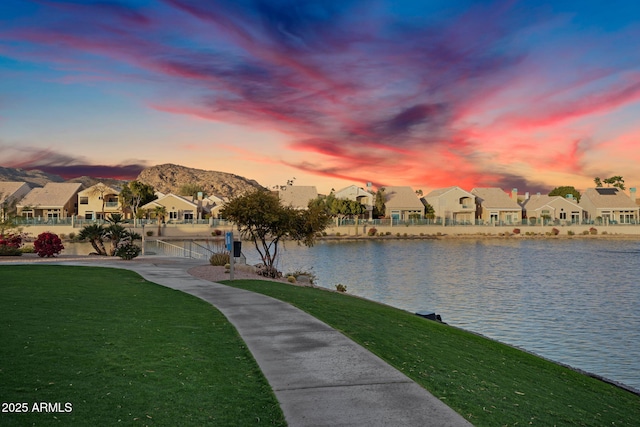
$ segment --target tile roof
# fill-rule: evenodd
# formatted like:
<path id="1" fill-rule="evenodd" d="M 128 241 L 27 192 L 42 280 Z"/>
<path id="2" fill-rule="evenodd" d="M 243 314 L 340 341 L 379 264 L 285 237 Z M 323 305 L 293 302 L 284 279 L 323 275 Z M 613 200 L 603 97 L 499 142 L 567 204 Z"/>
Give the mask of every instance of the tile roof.
<path id="1" fill-rule="evenodd" d="M 511 198 L 508 194 L 501 189 L 496 187 L 491 188 L 475 188 L 470 192 L 480 199 L 479 201 L 484 208 L 491 209 L 521 210 L 521 208 L 516 201 Z"/>
<path id="2" fill-rule="evenodd" d="M 0 181 L 0 203 L 4 202 L 8 197 L 10 197 L 19 190 L 27 183 L 25 182 Z"/>
<path id="3" fill-rule="evenodd" d="M 389 208 L 405 208 L 417 210 L 423 210 L 424 206 L 412 188 L 408 186 L 392 186 L 388 187 L 385 187 L 384 193 L 386 197 L 385 207 Z"/>
<path id="4" fill-rule="evenodd" d="M 637 209 L 638 205 L 628 196 L 617 188 L 615 187 L 607 187 L 605 188 L 600 187 L 596 188 L 588 188 L 585 192 L 581 199 L 581 201 L 588 197 L 596 208 L 626 208 Z"/>
<path id="5" fill-rule="evenodd" d="M 312 200 L 318 197 L 318 193 L 315 186 L 297 186 L 289 185 L 281 188 L 278 192 L 279 199 L 284 206 L 291 206 L 295 208 L 299 208 L 306 209 L 310 200 Z"/>
<path id="6" fill-rule="evenodd" d="M 43 188 L 36 188 L 32 190 L 20 201 L 19 206 L 26 207 L 26 206 L 41 207 L 62 207 L 72 198 L 76 196 L 82 186 L 80 183 L 47 183 Z"/>
<path id="7" fill-rule="evenodd" d="M 559 200 L 563 200 L 577 208 L 583 209 L 573 200 L 567 199 L 561 196 L 535 195 L 533 195 L 528 199 L 523 202 L 522 205 L 525 209 L 533 211 L 550 204 Z"/>

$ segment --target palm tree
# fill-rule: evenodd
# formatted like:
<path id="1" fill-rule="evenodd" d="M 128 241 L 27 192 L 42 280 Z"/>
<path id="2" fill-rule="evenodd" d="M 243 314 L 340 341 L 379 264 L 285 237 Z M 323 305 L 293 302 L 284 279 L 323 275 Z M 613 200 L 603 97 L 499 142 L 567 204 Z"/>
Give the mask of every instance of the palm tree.
<path id="1" fill-rule="evenodd" d="M 92 225 L 87 225 L 79 232 L 78 237 L 81 240 L 89 240 L 92 246 L 98 255 L 107 255 L 103 240 L 106 236 L 106 231 L 101 225 L 95 224 L 90 224 Z"/>
<path id="2" fill-rule="evenodd" d="M 128 230 L 119 224 L 112 224 L 105 228 L 105 237 L 109 238 L 111 242 L 111 246 L 109 254 L 111 256 L 115 255 L 116 250 L 121 242 L 129 241 L 131 240 L 131 236 Z"/>
<path id="3" fill-rule="evenodd" d="M 154 211 L 153 211 L 156 218 L 158 222 L 158 232 L 157 234 L 159 238 L 161 235 L 161 225 L 167 213 L 166 207 L 164 206 L 155 206 Z"/>

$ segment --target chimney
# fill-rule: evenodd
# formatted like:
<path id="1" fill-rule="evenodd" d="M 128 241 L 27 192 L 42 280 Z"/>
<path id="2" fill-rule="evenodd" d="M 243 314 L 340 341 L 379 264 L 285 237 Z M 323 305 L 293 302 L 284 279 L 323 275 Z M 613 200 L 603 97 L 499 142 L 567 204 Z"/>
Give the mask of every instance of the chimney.
<path id="1" fill-rule="evenodd" d="M 630 193 L 630 197 L 632 201 L 637 203 L 636 194 L 636 187 L 632 187 L 629 189 Z"/>
<path id="2" fill-rule="evenodd" d="M 525 200 L 528 200 L 530 196 L 528 191 L 527 193 L 526 191 L 525 196 Z"/>
<path id="3" fill-rule="evenodd" d="M 512 190 L 511 197 L 513 200 L 517 202 L 518 190 L 517 188 L 513 188 Z"/>

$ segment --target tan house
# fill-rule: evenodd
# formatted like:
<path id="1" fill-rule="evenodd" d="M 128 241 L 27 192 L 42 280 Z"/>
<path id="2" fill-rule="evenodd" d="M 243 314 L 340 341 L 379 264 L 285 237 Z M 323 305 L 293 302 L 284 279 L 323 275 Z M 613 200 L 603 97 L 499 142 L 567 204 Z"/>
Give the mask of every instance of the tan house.
<path id="1" fill-rule="evenodd" d="M 583 209 L 572 197 L 552 196 L 537 194 L 525 200 L 521 205 L 524 212 L 524 217 L 528 219 L 530 224 L 541 223 L 541 218 L 565 224 L 579 224 L 583 217 Z"/>
<path id="2" fill-rule="evenodd" d="M 491 188 L 474 188 L 471 192 L 476 198 L 476 218 L 486 224 L 496 224 L 517 225 L 521 224 L 522 216 L 522 208 L 517 202 L 517 191 L 515 188 L 511 197 L 500 188 L 495 187 Z"/>
<path id="3" fill-rule="evenodd" d="M 184 197 L 170 193 L 163 196 L 142 206 L 141 208 L 149 212 L 152 217 L 156 207 L 163 206 L 166 210 L 165 221 L 172 222 L 177 222 L 192 221 L 200 217 L 201 213 L 199 205 L 191 201 Z"/>
<path id="4" fill-rule="evenodd" d="M 18 215 L 29 218 L 36 218 L 49 220 L 53 220 L 70 217 L 76 215 L 77 211 L 77 195 L 82 185 L 79 183 L 47 183 L 44 187 L 31 190 L 17 205 Z"/>
<path id="5" fill-rule="evenodd" d="M 475 196 L 471 193 L 464 190 L 457 186 L 433 190 L 423 198 L 429 205 L 433 207 L 435 217 L 445 223 L 462 224 L 474 224 L 476 211 Z"/>
<path id="6" fill-rule="evenodd" d="M 315 186 L 300 186 L 289 185 L 280 187 L 277 191 L 280 201 L 283 206 L 290 206 L 296 209 L 307 209 L 310 201 L 318 197 L 318 193 Z"/>
<path id="7" fill-rule="evenodd" d="M 343 199 L 357 201 L 366 208 L 369 219 L 372 219 L 374 203 L 374 195 L 362 188 L 355 185 L 351 185 L 334 193 L 335 198 L 339 199 Z"/>
<path id="8" fill-rule="evenodd" d="M 640 208 L 631 197 L 627 196 L 623 191 L 615 187 L 598 187 L 587 189 L 581 197 L 579 204 L 584 210 L 585 219 L 589 221 L 601 222 L 605 224 L 615 223 L 628 224 L 639 224 L 639 212 Z"/>
<path id="9" fill-rule="evenodd" d="M 408 186 L 391 186 L 384 189 L 385 201 L 385 216 L 393 220 L 406 221 L 413 219 L 424 219 L 424 206 L 412 188 Z"/>
<path id="10" fill-rule="evenodd" d="M 211 196 L 204 197 L 201 202 L 202 212 L 202 216 L 209 214 L 214 218 L 220 218 L 220 210 L 223 208 L 227 201 L 225 198 L 218 197 L 214 195 L 209 195 Z"/>
<path id="11" fill-rule="evenodd" d="M 124 213 L 123 208 L 120 202 L 119 194 L 122 189 L 113 188 L 102 183 L 98 183 L 78 193 L 78 214 L 79 218 L 89 220 L 98 220 L 108 218 L 110 214 L 117 213 Z"/>
<path id="12" fill-rule="evenodd" d="M 6 215 L 11 213 L 13 203 L 14 204 L 21 200 L 25 195 L 29 193 L 31 189 L 26 182 L 22 182 L 0 181 L 0 219 L 5 218 Z"/>

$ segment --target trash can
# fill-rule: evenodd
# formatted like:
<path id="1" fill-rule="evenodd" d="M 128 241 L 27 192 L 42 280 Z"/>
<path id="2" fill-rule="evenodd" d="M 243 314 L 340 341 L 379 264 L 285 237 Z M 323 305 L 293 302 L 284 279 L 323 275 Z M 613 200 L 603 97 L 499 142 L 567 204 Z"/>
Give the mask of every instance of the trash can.
<path id="1" fill-rule="evenodd" d="M 233 254 L 234 258 L 237 258 L 241 256 L 241 250 L 242 242 L 240 241 L 234 241 L 233 244 Z"/>

